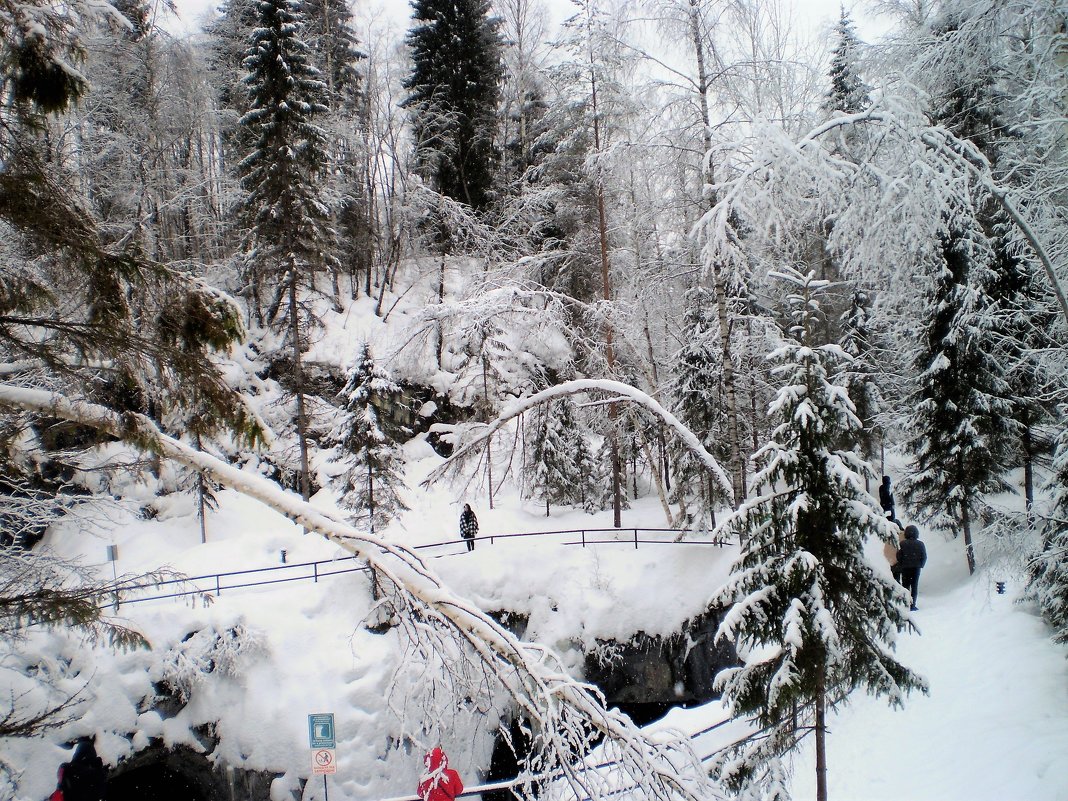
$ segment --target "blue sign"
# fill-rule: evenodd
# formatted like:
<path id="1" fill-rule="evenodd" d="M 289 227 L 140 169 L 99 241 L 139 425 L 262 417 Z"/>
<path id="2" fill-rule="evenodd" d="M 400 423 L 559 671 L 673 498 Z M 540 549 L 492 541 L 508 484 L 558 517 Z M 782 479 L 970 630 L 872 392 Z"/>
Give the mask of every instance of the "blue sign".
<path id="1" fill-rule="evenodd" d="M 309 746 L 313 749 L 327 748 L 332 749 L 336 747 L 335 740 L 334 717 L 333 713 L 325 713 L 321 714 L 312 714 L 308 715 L 309 733 Z"/>

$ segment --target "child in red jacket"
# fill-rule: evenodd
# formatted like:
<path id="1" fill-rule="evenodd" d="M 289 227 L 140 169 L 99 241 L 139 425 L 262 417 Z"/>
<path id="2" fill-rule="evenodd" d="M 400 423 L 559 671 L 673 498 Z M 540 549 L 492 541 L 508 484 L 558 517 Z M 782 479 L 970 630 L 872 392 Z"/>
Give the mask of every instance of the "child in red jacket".
<path id="1" fill-rule="evenodd" d="M 426 771 L 418 786 L 418 794 L 425 801 L 452 801 L 463 792 L 463 785 L 457 772 L 448 767 L 448 759 L 440 747 L 435 747 L 425 755 L 424 760 Z"/>

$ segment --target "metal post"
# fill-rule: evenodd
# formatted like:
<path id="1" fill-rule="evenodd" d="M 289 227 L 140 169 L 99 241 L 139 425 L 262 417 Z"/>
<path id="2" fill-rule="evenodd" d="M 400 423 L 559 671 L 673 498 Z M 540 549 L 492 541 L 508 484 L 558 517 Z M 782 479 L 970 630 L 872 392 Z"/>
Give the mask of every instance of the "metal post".
<path id="1" fill-rule="evenodd" d="M 638 547 L 638 529 L 634 528 L 634 540 L 635 548 L 637 551 Z"/>
<path id="2" fill-rule="evenodd" d="M 216 581 L 216 590 L 217 596 L 221 596 L 221 590 L 220 575 L 217 573 L 215 577 Z"/>
<path id="3" fill-rule="evenodd" d="M 313 562 L 313 575 L 314 583 L 318 583 L 318 562 Z M 324 783 L 325 781 L 325 773 L 324 775 Z"/>
<path id="4" fill-rule="evenodd" d="M 323 776 L 324 788 L 324 801 L 328 801 L 328 791 L 327 776 L 324 772 Z"/>
<path id="5" fill-rule="evenodd" d="M 586 546 L 585 529 L 581 531 L 582 547 L 585 548 Z"/>

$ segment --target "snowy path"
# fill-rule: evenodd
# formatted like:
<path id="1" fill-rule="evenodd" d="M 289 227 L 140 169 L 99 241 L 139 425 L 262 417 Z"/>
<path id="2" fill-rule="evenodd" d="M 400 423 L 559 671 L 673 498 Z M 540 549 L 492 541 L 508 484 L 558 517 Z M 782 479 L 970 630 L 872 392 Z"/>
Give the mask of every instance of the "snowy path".
<path id="1" fill-rule="evenodd" d="M 904 636 L 898 646 L 902 661 L 928 678 L 931 695 L 909 697 L 903 710 L 891 710 L 882 699 L 859 697 L 832 719 L 829 741 L 830 798 L 843 801 L 1064 801 L 1068 798 L 1068 662 L 1065 648 L 1052 643 L 1044 623 L 1026 606 L 1015 602 L 1018 586 L 998 596 L 983 578 L 967 578 L 962 543 L 928 535 L 929 561 L 921 576 L 918 611 L 913 615 L 921 632 Z M 798 759 L 795 780 L 795 801 L 815 798 L 811 745 Z"/>

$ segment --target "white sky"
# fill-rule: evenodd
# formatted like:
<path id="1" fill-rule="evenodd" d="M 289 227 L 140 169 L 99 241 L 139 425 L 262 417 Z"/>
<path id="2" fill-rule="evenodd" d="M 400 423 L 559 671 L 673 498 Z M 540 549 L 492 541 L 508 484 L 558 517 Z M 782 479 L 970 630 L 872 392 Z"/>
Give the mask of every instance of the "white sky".
<path id="1" fill-rule="evenodd" d="M 793 0 L 793 5 L 798 23 L 819 31 L 826 30 L 837 18 L 843 0 Z M 410 0 L 354 0 L 353 6 L 357 16 L 369 18 L 379 16 L 394 20 L 397 28 L 403 30 L 407 25 L 411 10 Z M 210 8 L 219 6 L 223 0 L 174 0 L 180 16 L 179 21 L 169 27 L 176 32 L 195 31 L 198 26 L 198 22 Z M 542 0 L 556 20 L 564 20 L 575 9 L 568 0 Z M 870 32 L 880 28 L 865 17 L 858 4 L 853 13 L 862 38 L 870 38 Z M 846 8 L 854 4 L 845 1 Z"/>

